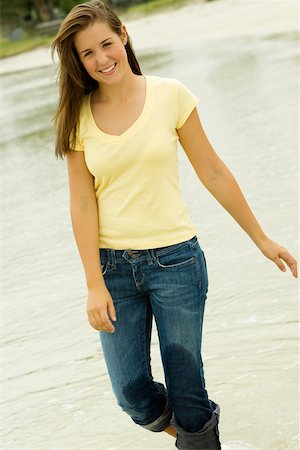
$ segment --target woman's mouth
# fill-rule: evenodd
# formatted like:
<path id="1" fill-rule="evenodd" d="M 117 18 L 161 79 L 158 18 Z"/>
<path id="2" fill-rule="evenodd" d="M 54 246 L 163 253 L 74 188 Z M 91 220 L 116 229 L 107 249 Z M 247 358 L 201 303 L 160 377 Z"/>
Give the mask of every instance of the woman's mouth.
<path id="1" fill-rule="evenodd" d="M 114 64 L 104 69 L 98 71 L 102 74 L 108 75 L 112 73 L 114 70 L 117 64 L 118 63 L 114 63 Z"/>

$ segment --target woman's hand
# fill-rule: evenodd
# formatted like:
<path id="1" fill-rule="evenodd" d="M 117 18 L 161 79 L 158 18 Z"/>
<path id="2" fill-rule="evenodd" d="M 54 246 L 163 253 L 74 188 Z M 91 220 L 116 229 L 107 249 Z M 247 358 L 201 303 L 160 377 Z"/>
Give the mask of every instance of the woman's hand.
<path id="1" fill-rule="evenodd" d="M 108 290 L 104 284 L 102 285 L 93 287 L 88 290 L 87 309 L 88 319 L 91 326 L 98 331 L 103 331 L 111 333 L 115 332 L 115 328 L 111 321 L 111 320 L 116 321 L 116 314 L 112 298 Z"/>
<path id="2" fill-rule="evenodd" d="M 275 242 L 268 238 L 266 238 L 257 245 L 261 251 L 264 255 L 275 263 L 281 271 L 285 272 L 286 268 L 282 261 L 284 261 L 290 269 L 294 277 L 296 278 L 298 277 L 297 266 L 297 262 L 294 257 L 290 254 L 288 250 Z"/>

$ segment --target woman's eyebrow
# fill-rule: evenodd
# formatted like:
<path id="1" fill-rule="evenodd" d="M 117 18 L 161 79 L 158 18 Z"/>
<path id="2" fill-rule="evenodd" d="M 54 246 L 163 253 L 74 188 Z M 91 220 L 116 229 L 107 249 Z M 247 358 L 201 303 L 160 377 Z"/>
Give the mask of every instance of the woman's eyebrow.
<path id="1" fill-rule="evenodd" d="M 91 49 L 86 49 L 82 51 L 81 50 L 80 54 L 86 52 L 87 51 L 91 51 Z M 111 37 L 107 38 L 100 43 L 101 44 L 105 43 L 107 40 L 111 39 Z"/>

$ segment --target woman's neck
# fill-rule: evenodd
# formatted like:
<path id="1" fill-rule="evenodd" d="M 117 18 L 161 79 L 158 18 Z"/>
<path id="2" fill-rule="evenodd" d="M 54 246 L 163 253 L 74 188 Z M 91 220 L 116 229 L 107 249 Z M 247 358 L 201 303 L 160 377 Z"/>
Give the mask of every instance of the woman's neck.
<path id="1" fill-rule="evenodd" d="M 143 81 L 143 77 L 135 74 L 130 70 L 127 74 L 123 76 L 122 80 L 118 84 L 112 85 L 101 83 L 99 83 L 98 95 L 97 96 L 101 103 L 122 103 L 128 101 L 136 92 L 140 85 Z"/>

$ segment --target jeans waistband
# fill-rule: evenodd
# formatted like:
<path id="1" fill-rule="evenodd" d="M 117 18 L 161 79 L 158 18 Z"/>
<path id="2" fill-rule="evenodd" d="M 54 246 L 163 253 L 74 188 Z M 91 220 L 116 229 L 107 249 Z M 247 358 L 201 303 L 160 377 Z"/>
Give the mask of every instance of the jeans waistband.
<path id="1" fill-rule="evenodd" d="M 140 250 L 128 249 L 117 250 L 108 248 L 99 248 L 100 256 L 106 257 L 110 260 L 119 259 L 123 258 L 125 251 L 129 255 L 139 257 L 144 256 L 148 259 L 154 259 L 158 256 L 164 255 L 176 250 L 177 249 L 186 245 L 191 245 L 197 242 L 197 236 L 195 236 L 190 239 L 179 243 L 157 248 Z"/>

